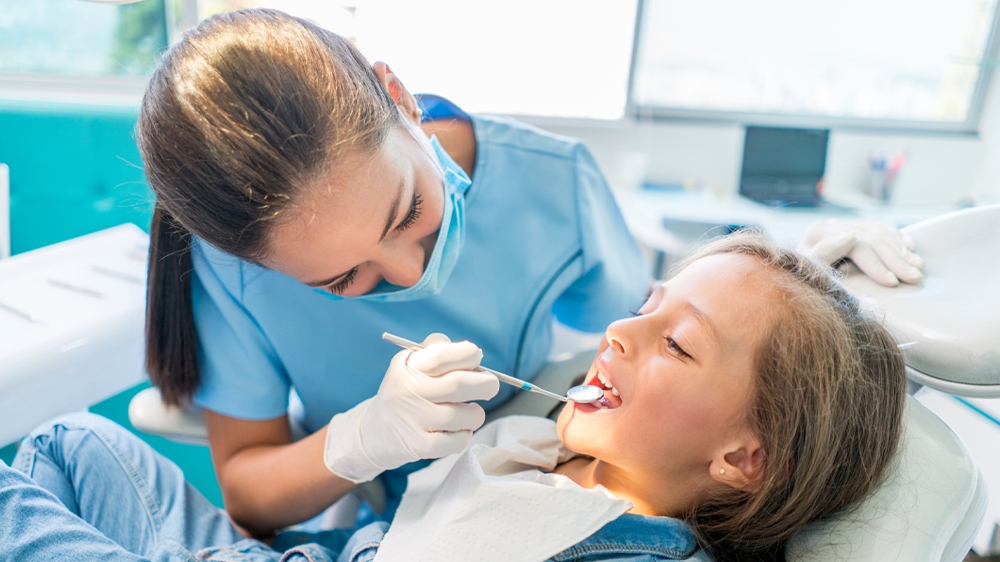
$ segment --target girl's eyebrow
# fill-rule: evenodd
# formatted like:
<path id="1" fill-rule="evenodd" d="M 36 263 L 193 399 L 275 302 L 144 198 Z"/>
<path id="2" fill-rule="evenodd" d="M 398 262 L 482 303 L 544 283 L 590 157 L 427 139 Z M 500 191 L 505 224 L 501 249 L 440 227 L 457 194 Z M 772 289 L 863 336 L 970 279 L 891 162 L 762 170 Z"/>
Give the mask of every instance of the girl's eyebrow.
<path id="1" fill-rule="evenodd" d="M 650 282 L 646 297 L 646 300 L 649 300 L 655 292 L 665 285 L 666 281 L 654 279 Z"/>
<path id="2" fill-rule="evenodd" d="M 699 323 L 706 328 L 706 331 L 714 342 L 719 342 L 720 340 L 718 331 L 708 315 L 689 300 L 685 300 L 683 304 L 692 314 Z"/>
<path id="3" fill-rule="evenodd" d="M 713 343 L 717 343 L 721 342 L 720 333 L 711 319 L 703 310 L 699 308 L 689 299 L 685 298 L 680 305 L 691 313 L 691 314 L 705 329 Z M 650 298 L 657 292 L 665 291 L 667 283 L 663 282 L 657 286 L 653 287 L 650 294 Z"/>

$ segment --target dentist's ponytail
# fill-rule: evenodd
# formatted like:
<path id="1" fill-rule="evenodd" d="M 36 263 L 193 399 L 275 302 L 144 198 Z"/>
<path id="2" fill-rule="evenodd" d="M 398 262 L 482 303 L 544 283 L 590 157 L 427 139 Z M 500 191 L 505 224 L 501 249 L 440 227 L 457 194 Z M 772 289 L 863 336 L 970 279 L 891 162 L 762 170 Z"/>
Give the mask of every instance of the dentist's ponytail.
<path id="1" fill-rule="evenodd" d="M 150 231 L 150 246 L 148 268 L 146 327 L 146 368 L 154 385 L 160 389 L 162 398 L 166 403 L 177 404 L 194 393 L 201 381 L 197 353 L 197 339 L 192 308 L 190 279 L 191 271 L 190 235 L 175 223 L 158 203 L 155 208 Z"/>
<path id="2" fill-rule="evenodd" d="M 380 148 L 393 127 L 402 126 L 401 113 L 367 61 L 348 40 L 312 24 L 277 11 L 257 9 L 220 14 L 201 23 L 165 53 L 144 94 L 135 134 L 148 182 L 156 196 L 149 260 L 146 348 L 146 368 L 167 404 L 180 404 L 197 390 L 201 381 L 191 287 L 192 271 L 191 242 L 195 236 L 227 254 L 258 264 L 268 253 L 272 226 L 289 214 L 317 179 L 334 171 L 340 154 L 348 150 L 371 154 Z"/>

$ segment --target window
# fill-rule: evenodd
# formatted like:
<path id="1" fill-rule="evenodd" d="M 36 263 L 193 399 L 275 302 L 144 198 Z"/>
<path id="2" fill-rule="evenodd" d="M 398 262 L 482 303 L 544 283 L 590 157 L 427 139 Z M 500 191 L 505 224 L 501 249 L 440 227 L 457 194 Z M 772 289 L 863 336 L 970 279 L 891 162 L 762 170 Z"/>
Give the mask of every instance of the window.
<path id="1" fill-rule="evenodd" d="M 273 7 L 305 18 L 354 40 L 368 60 L 385 60 L 411 91 L 444 94 L 468 111 L 578 118 L 617 119 L 627 114 L 738 121 L 746 123 L 814 127 L 846 125 L 962 131 L 974 131 L 992 66 L 999 0 L 842 0 L 834 3 L 791 0 L 149 0 L 123 5 L 75 0 L 0 0 L 0 97 L 135 105 L 159 54 L 181 30 L 214 13 L 246 7 Z"/>
<path id="2" fill-rule="evenodd" d="M 0 0 L 0 73 L 22 75 L 105 76 L 147 76 L 155 66 L 155 55 L 167 46 L 163 0 L 147 0 L 135 4 L 117 5 L 71 0 Z"/>
<path id="3" fill-rule="evenodd" d="M 616 119 L 624 114 L 637 0 L 507 0 L 501 1 L 431 0 L 312 1 L 305 0 L 203 0 L 200 16 L 245 5 L 273 7 L 313 21 L 354 40 L 369 61 L 384 60 L 413 93 L 435 93 L 447 97 L 468 111 L 583 118 Z"/>
<path id="4" fill-rule="evenodd" d="M 849 124 L 974 130 L 990 67 L 982 62 L 990 57 L 998 0 L 841 0 L 837 2 L 802 2 L 798 0 L 644 0 L 629 100 L 636 112 L 667 116 L 728 117 L 749 122 L 774 122 L 787 115 L 803 124 Z"/>

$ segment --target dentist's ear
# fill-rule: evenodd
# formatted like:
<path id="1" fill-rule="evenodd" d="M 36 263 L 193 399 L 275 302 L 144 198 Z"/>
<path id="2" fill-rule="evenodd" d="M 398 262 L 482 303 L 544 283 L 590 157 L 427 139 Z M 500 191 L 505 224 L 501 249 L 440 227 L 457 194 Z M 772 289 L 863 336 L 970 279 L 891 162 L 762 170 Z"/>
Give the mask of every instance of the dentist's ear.
<path id="1" fill-rule="evenodd" d="M 419 125 L 422 113 L 414 96 L 409 93 L 401 81 L 391 70 L 386 63 L 379 61 L 373 64 L 372 68 L 379 80 L 389 93 L 405 117 L 410 120 L 413 124 Z"/>
<path id="2" fill-rule="evenodd" d="M 723 448 L 710 463 L 710 476 L 716 481 L 741 490 L 754 490 L 758 486 L 765 457 L 765 453 L 758 440 L 747 433 L 742 439 Z"/>

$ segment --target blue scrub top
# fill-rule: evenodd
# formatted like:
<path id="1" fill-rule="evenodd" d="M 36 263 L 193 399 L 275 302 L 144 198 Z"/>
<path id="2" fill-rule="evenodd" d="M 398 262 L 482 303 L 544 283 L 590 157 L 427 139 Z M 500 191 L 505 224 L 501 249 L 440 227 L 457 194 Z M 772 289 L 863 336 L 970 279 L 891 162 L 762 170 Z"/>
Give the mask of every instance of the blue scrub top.
<path id="1" fill-rule="evenodd" d="M 441 98 L 424 99 L 432 118 L 451 114 L 472 121 L 477 145 L 472 184 L 466 193 L 466 240 L 450 279 L 440 294 L 418 301 L 394 303 L 328 299 L 293 278 L 226 255 L 202 240 L 194 239 L 192 290 L 202 384 L 193 401 L 198 405 L 231 417 L 253 420 L 271 419 L 285 414 L 292 386 L 304 404 L 303 427 L 316 432 L 333 417 L 375 394 L 397 347 L 380 339 L 386 331 L 417 341 L 433 331 L 476 343 L 484 352 L 483 364 L 529 381 L 544 365 L 550 347 L 552 314 L 563 323 L 583 331 L 597 332 L 641 305 L 646 296 L 650 270 L 625 225 L 607 185 L 589 151 L 577 140 L 554 135 L 508 118 L 468 116 Z M 503 384 L 499 395 L 484 407 L 492 409 L 516 390 Z"/>

